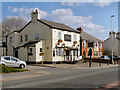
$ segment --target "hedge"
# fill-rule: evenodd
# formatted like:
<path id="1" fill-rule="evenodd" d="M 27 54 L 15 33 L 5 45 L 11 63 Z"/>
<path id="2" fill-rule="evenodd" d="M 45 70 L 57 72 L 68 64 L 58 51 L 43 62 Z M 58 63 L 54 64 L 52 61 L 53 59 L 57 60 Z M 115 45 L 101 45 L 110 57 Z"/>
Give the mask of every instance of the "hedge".
<path id="1" fill-rule="evenodd" d="M 15 72 L 19 72 L 30 71 L 27 69 L 21 69 L 9 67 L 4 65 L 0 65 L 0 73 L 10 73 Z"/>
<path id="2" fill-rule="evenodd" d="M 112 63 L 112 61 L 108 59 L 103 59 L 97 58 L 99 59 L 93 58 L 92 57 L 92 62 L 96 62 L 103 63 Z M 85 60 L 86 62 L 90 60 L 90 58 L 84 58 L 84 62 Z"/>

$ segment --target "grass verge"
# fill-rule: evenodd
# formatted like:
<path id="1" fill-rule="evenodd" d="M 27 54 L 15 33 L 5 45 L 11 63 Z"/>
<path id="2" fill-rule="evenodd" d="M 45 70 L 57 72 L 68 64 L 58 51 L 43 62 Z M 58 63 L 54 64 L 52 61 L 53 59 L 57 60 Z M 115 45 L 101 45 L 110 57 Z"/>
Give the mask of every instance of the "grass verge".
<path id="1" fill-rule="evenodd" d="M 0 73 L 4 74 L 7 73 L 19 72 L 30 71 L 27 69 L 22 69 L 9 67 L 4 65 L 0 65 Z"/>

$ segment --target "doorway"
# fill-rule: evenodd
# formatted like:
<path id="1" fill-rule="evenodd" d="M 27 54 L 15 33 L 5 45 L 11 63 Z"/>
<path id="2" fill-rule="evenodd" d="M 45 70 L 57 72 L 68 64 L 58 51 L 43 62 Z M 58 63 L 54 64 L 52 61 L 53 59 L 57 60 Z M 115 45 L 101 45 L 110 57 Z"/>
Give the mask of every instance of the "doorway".
<path id="1" fill-rule="evenodd" d="M 18 58 L 18 50 L 16 50 L 15 53 L 15 57 Z"/>
<path id="2" fill-rule="evenodd" d="M 69 56 L 69 50 L 66 50 L 66 56 Z"/>

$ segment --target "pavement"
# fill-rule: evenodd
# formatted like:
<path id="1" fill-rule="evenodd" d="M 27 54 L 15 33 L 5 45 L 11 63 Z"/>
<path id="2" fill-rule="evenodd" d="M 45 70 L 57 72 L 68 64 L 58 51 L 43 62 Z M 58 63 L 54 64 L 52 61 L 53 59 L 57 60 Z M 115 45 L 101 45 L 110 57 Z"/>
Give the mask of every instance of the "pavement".
<path id="1" fill-rule="evenodd" d="M 120 66 L 117 64 L 109 64 L 109 65 L 105 63 L 102 63 L 100 67 L 99 63 L 92 62 L 92 64 L 90 68 L 89 66 L 89 62 L 85 63 L 77 62 L 79 63 L 73 64 L 41 64 L 43 65 L 39 64 L 33 64 L 30 66 L 37 66 L 41 67 L 45 67 L 49 68 L 47 67 L 52 68 L 62 68 L 66 69 L 64 68 L 78 69 L 88 69 L 101 68 L 107 67 Z"/>
<path id="2" fill-rule="evenodd" d="M 41 66 L 39 65 L 34 67 L 34 71 L 36 67 L 37 68 L 41 71 L 46 71 L 51 73 L 50 75 L 34 77 L 30 78 L 26 78 L 17 80 L 3 81 L 2 86 L 2 88 L 6 88 L 6 89 L 7 90 L 7 88 L 20 88 L 27 90 L 25 88 L 35 89 L 38 88 L 38 89 L 45 88 L 48 90 L 49 90 L 50 87 L 50 90 L 54 88 L 61 88 L 59 89 L 66 88 L 81 88 L 85 89 L 90 90 L 86 88 L 92 88 L 96 89 L 101 88 L 100 90 L 104 88 L 109 88 L 113 87 L 113 84 L 117 89 L 118 76 L 118 67 L 116 66 L 111 66 L 99 68 L 83 69 L 76 69 L 72 68 L 72 65 L 71 68 L 69 64 L 68 63 L 69 67 L 68 68 L 64 67 L 62 69 L 62 65 L 61 63 L 61 67 L 54 67 L 52 64 L 52 67 L 48 66 L 44 67 L 43 65 Z M 117 90 L 116 89 L 112 89 L 115 90 Z M 31 66 L 30 67 L 31 69 Z"/>
<path id="3" fill-rule="evenodd" d="M 101 68 L 110 67 L 114 67 L 119 65 L 117 64 L 114 65 L 114 64 L 107 65 L 109 64 L 104 64 L 102 63 L 100 68 L 99 63 L 92 63 L 92 67 L 89 67 L 89 63 L 81 63 L 79 62 L 75 64 L 36 64 L 26 65 L 28 66 L 24 69 L 29 69 L 30 71 L 21 72 L 15 73 L 2 74 L 2 81 L 18 80 L 21 79 L 36 77 L 37 77 L 53 74 L 55 74 L 67 72 L 74 70 L 73 71 L 81 69 L 89 69 L 87 70 L 92 69 Z"/>

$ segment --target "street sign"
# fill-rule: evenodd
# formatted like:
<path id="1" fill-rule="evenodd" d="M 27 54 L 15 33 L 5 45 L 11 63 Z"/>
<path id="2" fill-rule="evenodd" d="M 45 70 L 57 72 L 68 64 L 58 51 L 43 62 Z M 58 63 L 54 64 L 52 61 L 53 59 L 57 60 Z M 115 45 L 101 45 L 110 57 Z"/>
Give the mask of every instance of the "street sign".
<path id="1" fill-rule="evenodd" d="M 93 47 L 93 42 L 89 42 L 88 45 L 88 47 Z"/>

